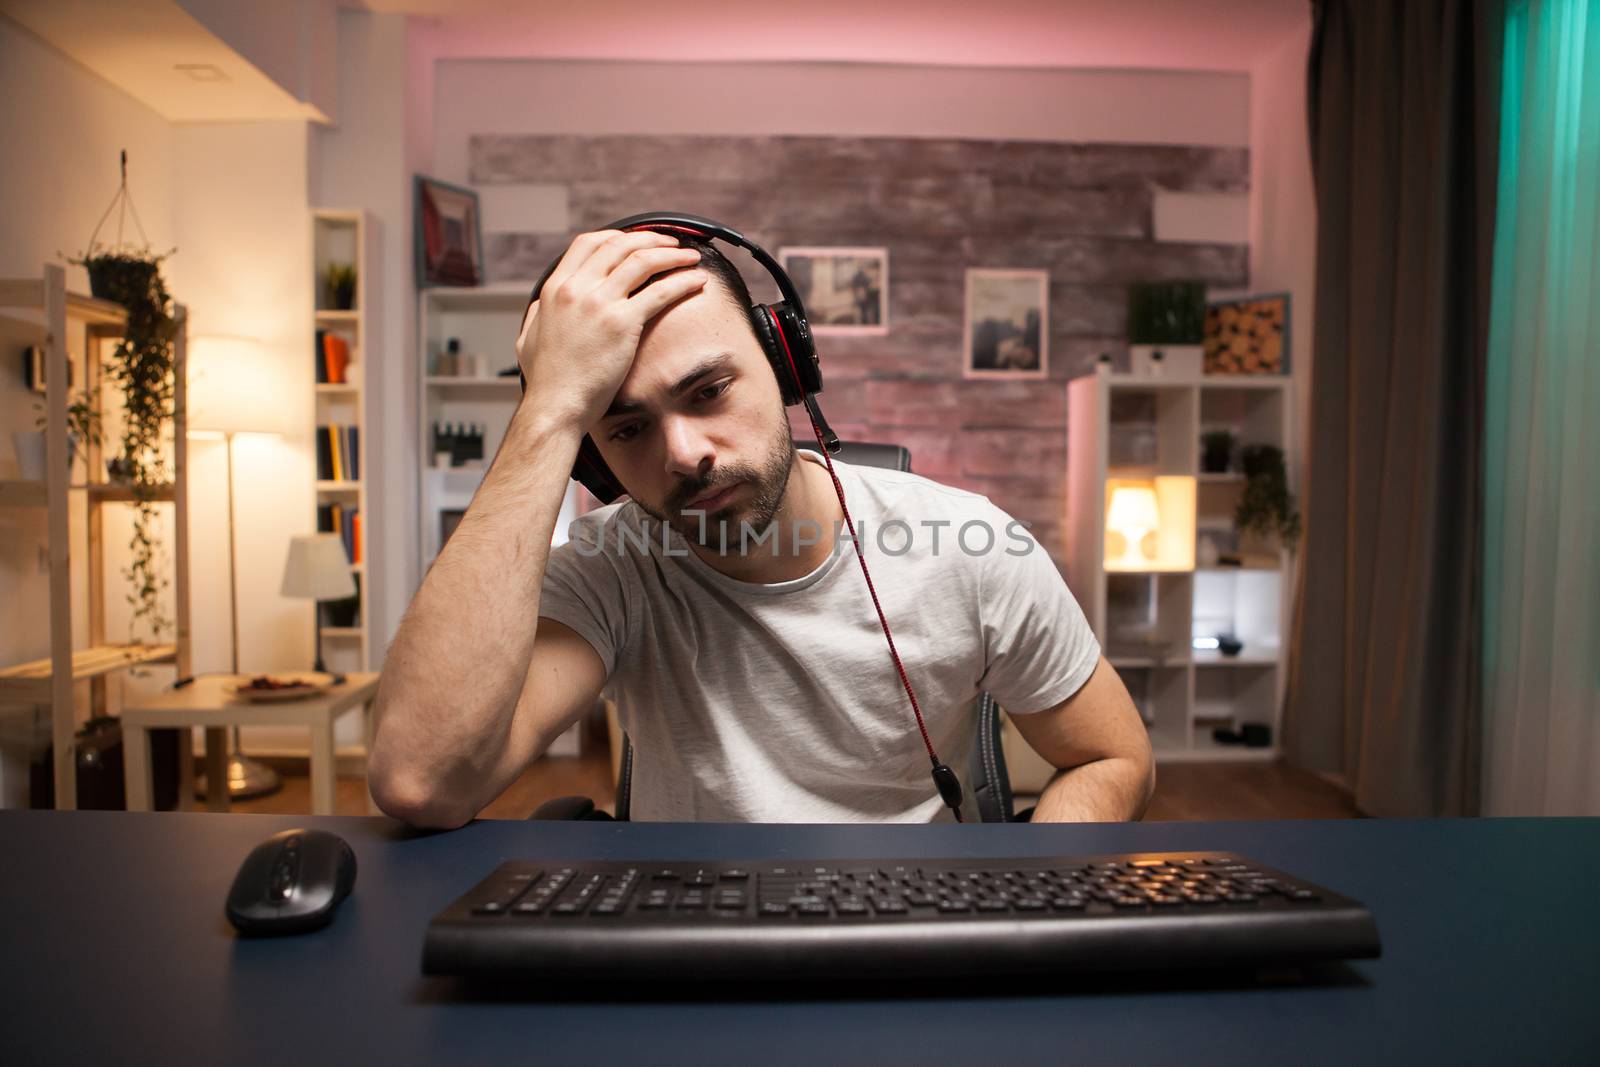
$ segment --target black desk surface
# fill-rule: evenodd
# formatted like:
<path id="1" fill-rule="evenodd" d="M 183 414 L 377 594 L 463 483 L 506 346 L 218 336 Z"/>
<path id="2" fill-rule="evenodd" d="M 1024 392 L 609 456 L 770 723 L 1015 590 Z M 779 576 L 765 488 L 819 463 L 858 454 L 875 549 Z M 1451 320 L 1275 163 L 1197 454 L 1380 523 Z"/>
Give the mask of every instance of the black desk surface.
<path id="1" fill-rule="evenodd" d="M 1597 1063 L 1600 1048 L 1600 819 L 1310 822 L 1061 826 L 807 827 L 481 822 L 449 834 L 410 836 L 388 819 L 250 815 L 0 812 L 0 1062 L 192 1064 L 594 1063 L 984 1063 L 1409 1062 Z M 457 984 L 420 976 L 420 947 L 426 920 L 505 858 L 737 858 L 1067 854 L 1164 849 L 1232 849 L 1363 900 L 1376 914 L 1385 957 L 1352 964 L 1307 984 L 1098 980 L 1064 987 L 975 984 L 934 998 L 878 993 L 841 997 L 824 991 L 732 1000 L 694 998 L 689 975 L 671 999 L 549 1001 L 464 995 Z M 360 863 L 356 889 L 328 929 L 295 939 L 238 941 L 221 912 L 236 865 L 260 838 L 297 824 L 330 828 L 351 842 Z"/>

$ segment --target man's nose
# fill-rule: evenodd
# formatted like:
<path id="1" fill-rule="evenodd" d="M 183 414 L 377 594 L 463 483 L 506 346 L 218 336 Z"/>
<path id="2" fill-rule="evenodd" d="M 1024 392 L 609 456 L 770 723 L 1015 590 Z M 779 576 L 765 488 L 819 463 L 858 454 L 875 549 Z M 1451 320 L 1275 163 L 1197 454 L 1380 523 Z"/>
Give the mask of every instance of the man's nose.
<path id="1" fill-rule="evenodd" d="M 709 439 L 700 429 L 695 419 L 676 415 L 668 415 L 663 419 L 662 428 L 664 434 L 666 472 L 670 475 L 687 479 L 698 479 L 711 469 L 715 462 L 715 451 Z"/>

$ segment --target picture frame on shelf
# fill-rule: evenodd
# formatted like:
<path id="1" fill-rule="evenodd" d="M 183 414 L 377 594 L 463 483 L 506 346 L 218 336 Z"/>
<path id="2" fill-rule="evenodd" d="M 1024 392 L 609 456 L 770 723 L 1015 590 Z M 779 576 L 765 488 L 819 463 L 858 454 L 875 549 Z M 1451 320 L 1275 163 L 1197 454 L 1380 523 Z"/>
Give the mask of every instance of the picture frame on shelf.
<path id="1" fill-rule="evenodd" d="M 35 345 L 26 347 L 23 354 L 23 366 L 25 382 L 31 391 L 40 394 L 47 394 L 47 365 L 44 347 Z M 74 361 L 67 360 L 67 386 L 69 390 L 75 385 L 74 376 Z"/>
<path id="2" fill-rule="evenodd" d="M 806 312 L 813 335 L 863 336 L 886 335 L 889 328 L 889 251 L 883 247 L 789 247 L 779 249 L 778 257 L 780 264 L 793 282 Z"/>
<path id="3" fill-rule="evenodd" d="M 481 220 L 477 191 L 421 175 L 416 175 L 414 200 L 416 275 L 419 288 L 441 286 L 479 286 L 483 283 Z"/>
<path id="4" fill-rule="evenodd" d="M 1204 338 L 1204 374 L 1220 376 L 1241 375 L 1289 375 L 1291 366 L 1290 295 L 1287 291 L 1213 301 L 1207 305 Z"/>
<path id="5" fill-rule="evenodd" d="M 964 354 L 963 375 L 967 378 L 1013 379 L 1043 379 L 1048 377 L 1048 271 L 1031 269 L 967 268 L 965 278 Z"/>

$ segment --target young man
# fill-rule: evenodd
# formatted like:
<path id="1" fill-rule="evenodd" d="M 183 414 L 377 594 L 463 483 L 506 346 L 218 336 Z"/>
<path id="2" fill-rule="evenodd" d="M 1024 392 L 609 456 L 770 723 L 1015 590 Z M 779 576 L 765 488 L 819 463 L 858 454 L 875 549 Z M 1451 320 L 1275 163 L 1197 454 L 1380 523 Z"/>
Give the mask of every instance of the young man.
<path id="1" fill-rule="evenodd" d="M 949 820 L 933 785 L 923 742 L 886 644 L 829 474 L 816 454 L 795 450 L 776 378 L 750 323 L 745 283 L 715 248 L 651 232 L 602 231 L 576 237 L 531 308 L 516 347 L 528 386 L 489 472 L 402 621 L 383 670 L 368 775 L 382 809 L 415 825 L 448 828 L 467 823 L 609 688 L 636 750 L 631 811 L 635 818 L 762 821 Z M 974 695 L 989 690 L 1035 749 L 1060 770 L 1040 798 L 1035 821 L 1137 819 L 1153 791 L 1153 765 L 1144 726 L 1051 560 L 1016 522 L 984 498 L 905 473 L 835 464 L 863 553 L 932 740 L 945 764 L 964 769 L 975 734 Z M 582 517 L 560 549 L 549 546 L 576 452 L 587 432 L 630 497 Z"/>

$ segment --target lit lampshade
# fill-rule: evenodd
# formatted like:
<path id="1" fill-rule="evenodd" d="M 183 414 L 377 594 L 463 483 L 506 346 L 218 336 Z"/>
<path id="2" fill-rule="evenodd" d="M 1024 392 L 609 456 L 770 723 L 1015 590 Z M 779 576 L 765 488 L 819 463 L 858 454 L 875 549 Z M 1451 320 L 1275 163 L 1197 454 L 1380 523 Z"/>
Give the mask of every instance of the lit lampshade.
<path id="1" fill-rule="evenodd" d="M 1155 488 L 1146 486 L 1119 486 L 1113 490 L 1108 511 L 1107 529 L 1119 533 L 1125 538 L 1126 546 L 1123 556 L 1118 562 L 1122 567 L 1137 568 L 1146 564 L 1149 558 L 1143 552 L 1141 543 L 1146 534 L 1161 527 Z"/>
<path id="2" fill-rule="evenodd" d="M 187 430 L 198 436 L 218 436 L 231 433 L 283 434 L 286 427 L 285 377 L 264 344 L 252 338 L 229 335 L 197 335 L 189 340 L 186 382 Z"/>
<path id="3" fill-rule="evenodd" d="M 334 532 L 294 536 L 291 540 L 281 592 L 286 597 L 324 601 L 341 599 L 354 595 L 357 591 L 342 539 Z"/>

